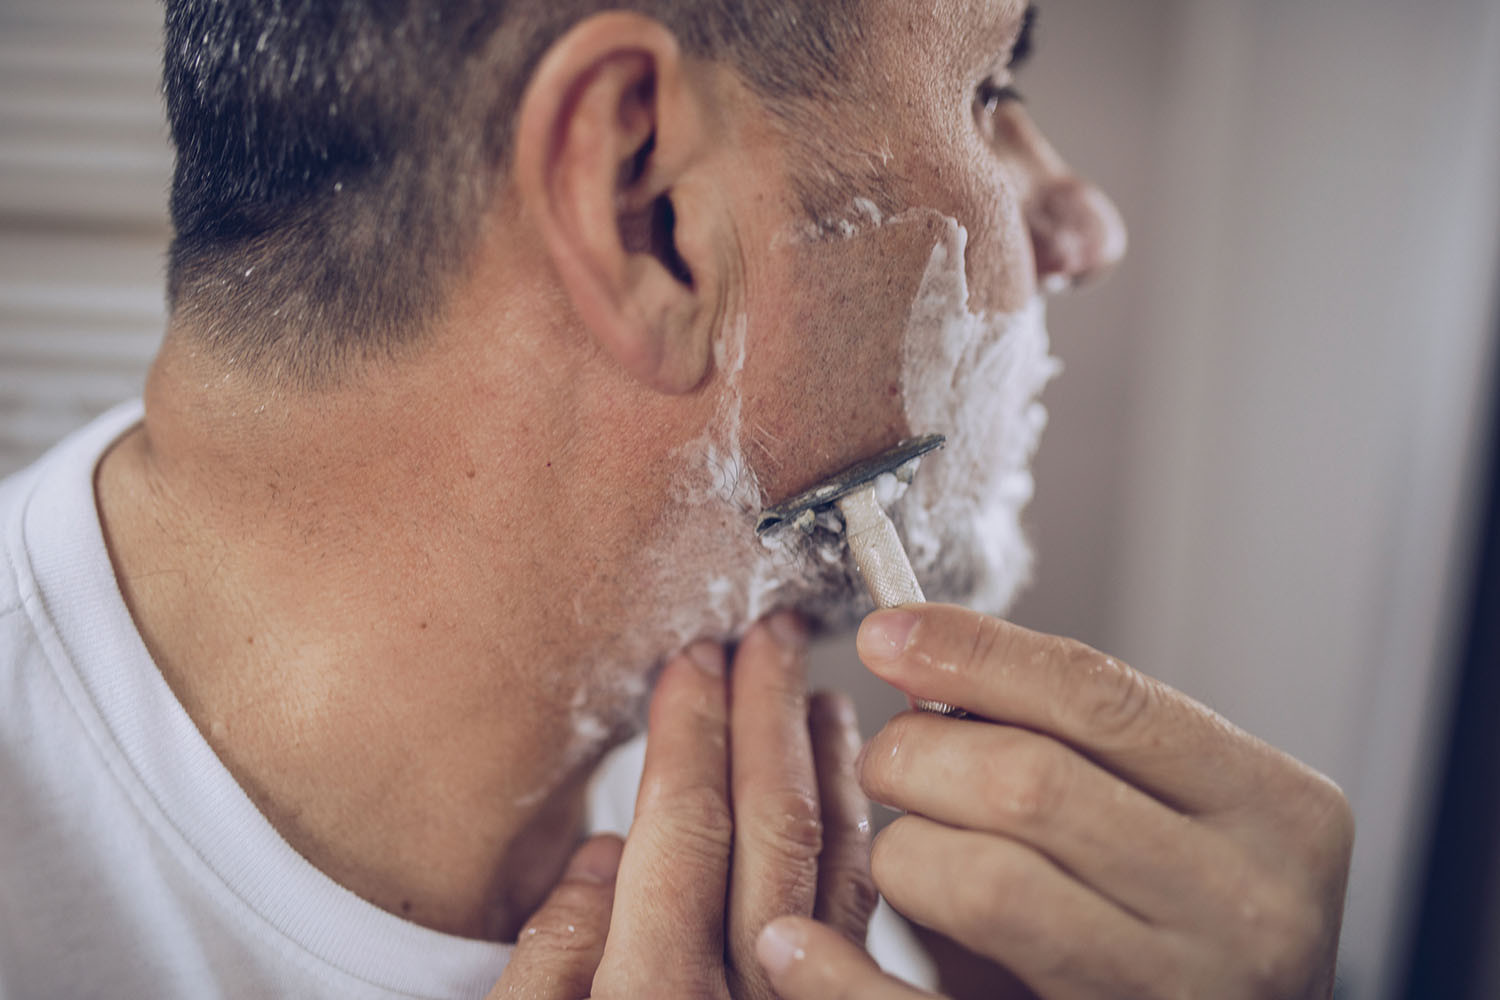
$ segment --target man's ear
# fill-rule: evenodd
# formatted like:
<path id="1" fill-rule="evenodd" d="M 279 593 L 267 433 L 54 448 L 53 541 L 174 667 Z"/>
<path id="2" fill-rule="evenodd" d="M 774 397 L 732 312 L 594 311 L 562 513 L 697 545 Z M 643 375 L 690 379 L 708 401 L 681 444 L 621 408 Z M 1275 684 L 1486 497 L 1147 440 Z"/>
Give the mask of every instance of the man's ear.
<path id="1" fill-rule="evenodd" d="M 547 52 L 530 81 L 519 110 L 513 171 L 523 207 L 539 230 L 567 293 L 594 340 L 630 374 L 656 390 L 672 394 L 689 392 L 706 377 L 712 345 L 713 291 L 696 271 L 712 269 L 701 245 L 685 251 L 672 193 L 686 171 L 697 162 L 707 146 L 701 95 L 687 77 L 676 37 L 658 22 L 634 13 L 612 12 L 593 16 L 574 27 Z"/>

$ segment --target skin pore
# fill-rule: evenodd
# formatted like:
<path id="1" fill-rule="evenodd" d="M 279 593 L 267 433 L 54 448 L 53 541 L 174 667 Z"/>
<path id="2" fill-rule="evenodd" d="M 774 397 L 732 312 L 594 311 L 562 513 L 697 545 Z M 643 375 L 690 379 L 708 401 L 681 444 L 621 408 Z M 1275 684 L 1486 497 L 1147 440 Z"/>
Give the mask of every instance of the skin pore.
<path id="1" fill-rule="evenodd" d="M 120 585 L 153 658 L 204 736 L 283 838 L 333 879 L 388 911 L 453 934 L 508 940 L 557 878 L 580 823 L 582 782 L 605 749 L 637 728 L 651 678 L 663 659 L 693 637 L 725 638 L 749 623 L 713 612 L 707 583 L 723 575 L 725 516 L 682 520 L 685 463 L 736 399 L 743 449 L 766 500 L 779 499 L 909 434 L 901 395 L 907 320 L 931 256 L 953 219 L 966 229 L 970 309 L 1005 314 L 1024 309 L 1053 274 L 1074 280 L 1106 267 L 1124 246 L 1113 208 L 1066 169 L 1015 102 L 987 107 L 979 95 L 1004 74 L 1025 5 L 956 0 L 925 6 L 882 0 L 870 4 L 869 51 L 856 65 L 858 102 L 823 110 L 853 173 L 878 175 L 887 210 L 924 209 L 923 220 L 832 241 L 787 239 L 806 227 L 791 179 L 807 153 L 725 69 L 685 63 L 666 32 L 633 15 L 605 15 L 577 28 L 542 62 L 523 105 L 514 176 L 493 205 L 469 271 L 417 352 L 388 363 L 370 363 L 336 387 L 300 395 L 197 349 L 192 330 L 173 326 L 146 387 L 146 422 L 105 457 L 96 481 L 101 513 Z M 692 280 L 669 268 L 641 222 L 668 197 L 674 247 Z M 650 151 L 639 177 L 624 169 Z"/>

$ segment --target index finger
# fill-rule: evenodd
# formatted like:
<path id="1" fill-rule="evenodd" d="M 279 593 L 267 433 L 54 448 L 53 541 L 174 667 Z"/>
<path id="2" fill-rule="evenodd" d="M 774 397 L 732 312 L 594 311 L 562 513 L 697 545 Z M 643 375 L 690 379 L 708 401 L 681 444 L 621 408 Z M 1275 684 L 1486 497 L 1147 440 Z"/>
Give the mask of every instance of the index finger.
<path id="1" fill-rule="evenodd" d="M 1048 734 L 1070 745 L 1109 770 L 1174 807 L 1190 813 L 1210 813 L 1232 808 L 1243 798 L 1244 790 L 1283 770 L 1281 754 L 1197 702 L 1109 656 L 1073 640 L 1042 634 L 963 608 L 939 605 L 916 605 L 872 614 L 861 626 L 857 642 L 861 659 L 879 676 L 910 695 L 957 705 L 983 718 Z"/>
<path id="2" fill-rule="evenodd" d="M 728 792 L 727 697 L 723 651 L 716 646 L 702 642 L 666 665 L 651 704 L 645 762 L 635 813 L 619 866 L 610 934 L 596 982 L 597 991 L 610 996 L 693 995 L 704 986 L 696 977 L 722 969 L 724 913 L 733 825 Z"/>
<path id="3" fill-rule="evenodd" d="M 620 839 L 606 835 L 590 839 L 575 853 L 558 885 L 523 929 L 500 981 L 488 996 L 488 1000 L 574 1000 L 588 995 L 605 946 L 621 849 Z"/>
<path id="4" fill-rule="evenodd" d="M 775 916 L 812 914 L 818 885 L 818 860 L 824 841 L 808 717 L 806 686 L 806 630 L 790 613 L 782 612 L 752 629 L 740 643 L 731 673 L 730 776 L 735 828 L 731 870 L 731 904 L 728 919 L 729 945 L 737 974 L 759 980 L 759 971 L 752 959 L 757 933 Z M 746 992 L 769 993 L 768 985 Z"/>

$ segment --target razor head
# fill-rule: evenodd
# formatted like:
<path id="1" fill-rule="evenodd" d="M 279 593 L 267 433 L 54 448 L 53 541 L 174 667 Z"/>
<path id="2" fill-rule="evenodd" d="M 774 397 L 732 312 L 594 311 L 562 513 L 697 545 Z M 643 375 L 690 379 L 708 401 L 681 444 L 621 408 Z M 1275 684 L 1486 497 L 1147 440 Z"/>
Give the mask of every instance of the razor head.
<path id="1" fill-rule="evenodd" d="M 888 473 L 900 474 L 923 456 L 942 447 L 946 442 L 945 436 L 937 433 L 908 440 L 881 454 L 861 462 L 829 478 L 819 485 L 785 502 L 766 509 L 757 521 L 756 532 L 763 534 L 809 515 L 815 516 L 849 494 Z"/>

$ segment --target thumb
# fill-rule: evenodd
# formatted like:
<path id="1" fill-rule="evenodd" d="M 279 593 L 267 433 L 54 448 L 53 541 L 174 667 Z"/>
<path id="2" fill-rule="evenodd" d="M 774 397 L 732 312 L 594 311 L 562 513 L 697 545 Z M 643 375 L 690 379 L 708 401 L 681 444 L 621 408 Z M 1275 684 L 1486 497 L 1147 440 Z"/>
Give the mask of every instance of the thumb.
<path id="1" fill-rule="evenodd" d="M 618 837 L 608 835 L 591 838 L 574 853 L 560 882 L 523 929 L 503 975 L 487 1000 L 581 1000 L 589 996 L 607 937 L 622 844 Z"/>
<path id="2" fill-rule="evenodd" d="M 933 996 L 884 973 L 869 954 L 833 928 L 806 918 L 788 917 L 773 921 L 763 929 L 757 941 L 757 955 L 779 997 L 789 1000 L 934 1000 Z"/>

